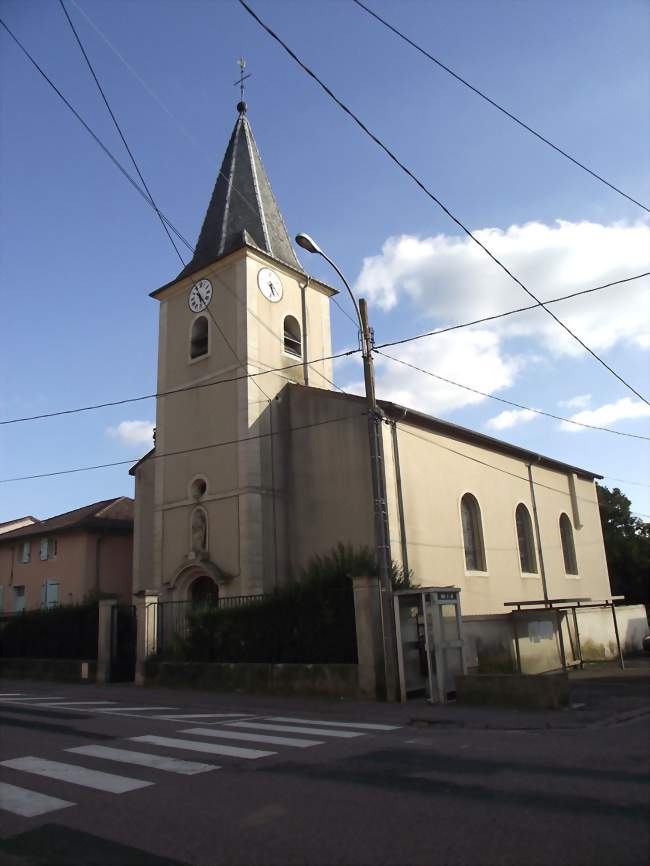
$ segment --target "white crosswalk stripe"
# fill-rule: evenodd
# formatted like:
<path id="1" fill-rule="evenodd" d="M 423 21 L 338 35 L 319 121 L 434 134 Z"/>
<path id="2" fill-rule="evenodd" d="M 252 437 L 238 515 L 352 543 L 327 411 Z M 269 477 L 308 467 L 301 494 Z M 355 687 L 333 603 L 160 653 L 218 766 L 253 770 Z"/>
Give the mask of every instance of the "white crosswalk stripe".
<path id="1" fill-rule="evenodd" d="M 270 724 L 262 722 L 230 722 L 226 724 L 230 727 L 237 727 L 267 731 L 274 731 L 299 734 L 303 734 L 334 737 L 337 738 L 351 738 L 365 736 L 362 732 L 343 730 L 336 730 L 313 727 L 307 727 L 294 725 Z"/>
<path id="2" fill-rule="evenodd" d="M 263 717 L 268 721 L 277 722 L 298 723 L 302 725 L 325 725 L 338 728 L 347 728 L 360 729 L 374 731 L 387 731 L 398 730 L 399 726 L 372 723 L 342 722 L 321 719 L 317 720 L 278 716 Z"/>
<path id="3" fill-rule="evenodd" d="M 108 713 L 106 714 L 115 713 L 122 713 L 140 711 L 149 711 L 154 710 L 158 711 L 163 710 L 173 710 L 175 707 L 157 706 L 143 706 L 127 707 L 117 706 L 115 707 L 98 709 L 98 712 Z M 156 718 L 156 716 L 152 716 L 152 718 Z"/>
<path id="4" fill-rule="evenodd" d="M 151 716 L 151 718 L 173 721 L 186 721 L 190 723 L 194 720 L 200 720 L 204 723 L 208 723 L 204 720 L 211 719 L 242 718 L 251 715 L 246 713 L 199 713 L 195 714 L 168 714 Z"/>
<path id="5" fill-rule="evenodd" d="M 60 701 L 65 699 L 61 696 L 41 696 L 37 697 L 30 697 L 8 698 L 4 698 L 0 699 L 1 702 L 8 703 L 20 703 L 46 701 Z"/>
<path id="6" fill-rule="evenodd" d="M 25 693 L 0 693 L 0 698 L 18 698 L 24 696 Z"/>
<path id="7" fill-rule="evenodd" d="M 99 790 L 119 794 L 149 786 L 153 783 L 98 771 L 86 769 L 78 766 L 31 756 L 1 761 L 0 765 L 11 769 L 18 770 L 53 779 Z"/>
<path id="8" fill-rule="evenodd" d="M 34 817 L 75 805 L 73 802 L 40 793 L 2 782 L 0 782 L 0 809 L 22 817 Z"/>
<path id="9" fill-rule="evenodd" d="M 264 735 L 265 734 L 239 732 L 235 731 L 227 731 L 220 728 L 203 728 L 199 727 L 182 730 L 180 733 L 198 736 L 205 736 L 222 739 L 238 740 L 284 746 L 303 748 L 319 745 L 323 745 L 324 741 Z"/>
<path id="10" fill-rule="evenodd" d="M 113 705 L 116 703 L 112 701 L 76 701 L 74 702 L 59 702 L 42 704 L 45 706 L 53 708 L 64 708 L 77 709 L 81 707 L 94 707 L 102 705 Z"/>
<path id="11" fill-rule="evenodd" d="M 275 755 L 277 752 L 250 749 L 190 740 L 151 735 L 128 738 L 135 742 L 141 742 L 150 744 L 206 753 L 253 760 L 264 757 Z"/>
<path id="12" fill-rule="evenodd" d="M 217 769 L 214 765 L 157 755 L 97 745 L 67 748 L 65 751 L 86 756 L 143 766 L 183 775 L 193 775 L 210 771 Z"/>

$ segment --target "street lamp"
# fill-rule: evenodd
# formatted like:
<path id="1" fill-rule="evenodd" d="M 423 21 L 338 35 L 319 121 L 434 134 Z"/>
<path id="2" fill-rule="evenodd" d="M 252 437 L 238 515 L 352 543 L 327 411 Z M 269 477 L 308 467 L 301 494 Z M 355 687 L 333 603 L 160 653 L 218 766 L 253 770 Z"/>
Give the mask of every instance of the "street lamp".
<path id="1" fill-rule="evenodd" d="M 391 681 L 394 681 L 394 673 L 388 673 L 392 666 L 390 660 L 394 654 L 394 633 L 390 624 L 392 612 L 391 598 L 392 586 L 392 566 L 388 520 L 385 469 L 382 430 L 382 414 L 377 405 L 375 391 L 375 382 L 371 332 L 368 322 L 367 301 L 361 298 L 358 304 L 347 279 L 338 267 L 310 236 L 300 232 L 295 239 L 300 247 L 310 253 L 319 255 L 327 261 L 338 275 L 348 291 L 354 306 L 360 328 L 366 397 L 368 408 L 368 424 L 375 523 L 375 541 L 382 591 L 382 617 L 384 625 L 384 647 L 385 647 L 387 690 L 392 691 Z"/>

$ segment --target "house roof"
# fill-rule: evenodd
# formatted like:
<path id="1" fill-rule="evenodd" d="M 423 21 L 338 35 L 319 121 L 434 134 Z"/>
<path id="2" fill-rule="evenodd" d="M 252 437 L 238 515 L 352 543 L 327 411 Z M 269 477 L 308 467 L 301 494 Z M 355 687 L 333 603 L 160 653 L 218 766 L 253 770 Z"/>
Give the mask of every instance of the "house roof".
<path id="1" fill-rule="evenodd" d="M 126 528 L 133 523 L 133 500 L 128 497 L 116 497 L 116 498 L 99 501 L 24 527 L 3 534 L 0 538 L 0 544 L 20 538 L 33 537 L 55 532 L 80 528 L 94 529 L 109 528 Z"/>
<path id="2" fill-rule="evenodd" d="M 280 261 L 299 271 L 304 272 L 294 250 L 264 167 L 246 113 L 246 103 L 240 102 L 238 106 L 239 115 L 234 128 L 215 184 L 192 260 L 182 270 L 177 279 L 187 276 L 244 245 L 254 246 Z"/>
<path id="3" fill-rule="evenodd" d="M 29 515 L 13 519 L 12 520 L 0 523 L 0 535 L 14 530 L 11 528 L 21 528 L 27 525 L 39 523 L 38 519 L 30 515 Z"/>
<path id="4" fill-rule="evenodd" d="M 507 442 L 389 401 L 379 400 L 377 402 L 388 418 L 427 430 L 498 453 L 513 457 L 551 469 L 565 473 L 573 473 L 591 480 L 604 477 L 587 469 L 577 467 Z M 345 392 L 326 391 L 316 387 L 290 383 L 288 387 L 327 394 L 329 398 L 365 403 L 365 397 Z"/>

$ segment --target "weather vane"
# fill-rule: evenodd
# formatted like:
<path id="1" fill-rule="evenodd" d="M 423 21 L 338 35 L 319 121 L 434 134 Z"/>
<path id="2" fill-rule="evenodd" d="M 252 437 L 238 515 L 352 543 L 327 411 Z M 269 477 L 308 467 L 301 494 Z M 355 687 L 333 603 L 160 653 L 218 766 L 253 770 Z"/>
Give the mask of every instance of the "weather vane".
<path id="1" fill-rule="evenodd" d="M 242 104 L 244 101 L 244 81 L 250 77 L 251 77 L 251 74 L 244 74 L 244 70 L 246 69 L 246 60 L 241 56 L 237 62 L 240 68 L 240 77 L 234 84 L 235 86 L 239 85 L 240 89 L 240 100 Z"/>

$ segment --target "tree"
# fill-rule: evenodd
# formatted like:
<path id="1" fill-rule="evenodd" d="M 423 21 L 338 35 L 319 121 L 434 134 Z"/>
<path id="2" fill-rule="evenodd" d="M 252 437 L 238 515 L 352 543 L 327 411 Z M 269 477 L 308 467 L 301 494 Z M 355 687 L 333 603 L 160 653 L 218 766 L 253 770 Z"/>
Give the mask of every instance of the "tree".
<path id="1" fill-rule="evenodd" d="M 624 595 L 627 602 L 650 605 L 650 523 L 646 523 L 632 515 L 630 500 L 617 487 L 610 491 L 606 486 L 597 484 L 597 489 L 606 555 L 613 595 Z"/>

